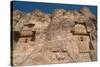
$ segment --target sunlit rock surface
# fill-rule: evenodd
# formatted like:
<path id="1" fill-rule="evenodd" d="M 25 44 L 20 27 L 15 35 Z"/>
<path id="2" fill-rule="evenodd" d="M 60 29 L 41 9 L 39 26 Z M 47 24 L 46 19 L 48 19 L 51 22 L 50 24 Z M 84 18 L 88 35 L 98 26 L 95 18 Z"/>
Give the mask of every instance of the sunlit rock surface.
<path id="1" fill-rule="evenodd" d="M 96 61 L 97 59 L 97 50 L 96 52 L 97 47 L 96 42 L 97 44 L 97 20 L 96 16 L 92 14 L 90 10 L 86 7 L 84 7 L 79 10 L 80 11 L 74 10 L 69 10 L 59 9 L 55 9 L 51 14 L 47 14 L 39 10 L 33 10 L 33 11 L 29 13 L 25 13 L 18 10 L 13 11 L 12 16 L 13 14 L 12 21 L 12 25 L 13 23 L 12 30 L 12 51 L 12 55 L 11 57 L 12 61 L 12 65 L 28 65 L 45 64 L 66 63 L 79 62 Z"/>

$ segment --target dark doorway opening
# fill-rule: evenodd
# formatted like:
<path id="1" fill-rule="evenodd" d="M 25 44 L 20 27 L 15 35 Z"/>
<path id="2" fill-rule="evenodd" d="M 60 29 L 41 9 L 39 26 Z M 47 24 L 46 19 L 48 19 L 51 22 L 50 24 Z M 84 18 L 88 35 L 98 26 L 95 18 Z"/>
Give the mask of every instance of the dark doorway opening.
<path id="1" fill-rule="evenodd" d="M 32 37 L 31 41 L 35 41 L 36 35 L 36 31 L 32 31 Z"/>
<path id="2" fill-rule="evenodd" d="M 13 40 L 16 42 L 18 42 L 20 36 L 20 32 L 16 31 L 13 31 Z"/>

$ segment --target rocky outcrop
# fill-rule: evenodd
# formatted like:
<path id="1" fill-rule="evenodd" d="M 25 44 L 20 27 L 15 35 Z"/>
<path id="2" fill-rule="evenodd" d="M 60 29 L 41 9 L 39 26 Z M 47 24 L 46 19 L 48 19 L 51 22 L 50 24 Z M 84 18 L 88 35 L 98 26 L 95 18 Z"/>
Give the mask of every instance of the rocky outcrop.
<path id="1" fill-rule="evenodd" d="M 65 63 L 79 62 L 92 61 L 96 61 L 97 59 L 96 52 L 97 54 L 97 24 L 96 26 L 97 22 L 96 16 L 92 14 L 90 10 L 86 7 L 84 7 L 79 10 L 71 10 L 57 9 L 55 10 L 50 14 L 45 13 L 39 10 L 33 10 L 32 12 L 28 13 L 24 13 L 20 11 L 16 10 L 17 11 L 13 11 L 12 24 L 13 24 L 12 28 L 13 28 L 12 32 L 13 36 L 12 53 L 12 64 L 16 66 L 21 65 L 31 65 L 42 64 L 46 64 Z"/>

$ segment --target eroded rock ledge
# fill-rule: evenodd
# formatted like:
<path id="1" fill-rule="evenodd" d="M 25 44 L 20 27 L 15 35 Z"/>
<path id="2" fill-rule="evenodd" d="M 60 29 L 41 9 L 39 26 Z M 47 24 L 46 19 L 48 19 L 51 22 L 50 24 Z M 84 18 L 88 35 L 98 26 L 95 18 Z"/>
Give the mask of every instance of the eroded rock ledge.
<path id="1" fill-rule="evenodd" d="M 29 13 L 25 13 L 18 10 L 13 11 L 12 24 L 13 24 L 12 29 L 13 37 L 12 61 L 13 59 L 12 64 L 15 65 L 24 65 L 43 64 L 47 64 L 62 63 L 66 63 L 91 61 L 96 61 L 97 59 L 96 53 L 97 33 L 97 20 L 96 16 L 92 14 L 90 10 L 86 7 L 84 7 L 79 10 L 70 10 L 58 9 L 54 10 L 51 14 L 47 14 L 39 10 L 33 10 L 33 11 Z"/>

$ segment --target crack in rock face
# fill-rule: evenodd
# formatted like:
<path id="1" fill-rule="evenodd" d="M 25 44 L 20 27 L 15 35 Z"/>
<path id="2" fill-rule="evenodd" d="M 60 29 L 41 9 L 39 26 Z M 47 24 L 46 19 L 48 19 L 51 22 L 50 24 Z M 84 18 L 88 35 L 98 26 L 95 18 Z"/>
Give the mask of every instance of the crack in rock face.
<path id="1" fill-rule="evenodd" d="M 70 10 L 60 9 L 56 9 L 50 14 L 45 13 L 39 10 L 33 10 L 33 11 L 29 13 L 25 13 L 18 10 L 14 10 L 12 14 L 12 25 L 13 23 L 12 32 L 12 46 L 13 46 L 11 51 L 12 53 L 11 57 L 12 61 L 12 64 L 15 66 L 23 65 L 27 65 L 46 64 L 51 64 L 66 63 L 79 62 L 96 61 L 97 59 L 97 47 L 97 28 L 96 23 L 97 25 L 97 20 L 96 16 L 92 14 L 90 10 L 86 7 L 84 7 L 79 10 Z"/>

